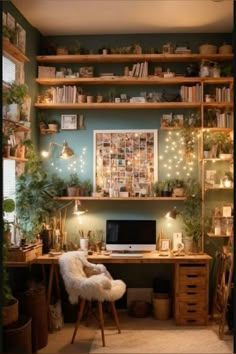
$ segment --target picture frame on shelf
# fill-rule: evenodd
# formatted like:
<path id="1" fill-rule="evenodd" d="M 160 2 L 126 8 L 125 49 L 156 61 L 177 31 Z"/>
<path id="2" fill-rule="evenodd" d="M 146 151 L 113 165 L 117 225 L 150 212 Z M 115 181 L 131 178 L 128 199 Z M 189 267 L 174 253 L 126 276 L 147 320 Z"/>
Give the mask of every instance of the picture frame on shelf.
<path id="1" fill-rule="evenodd" d="M 171 240 L 169 239 L 161 239 L 160 242 L 160 251 L 169 251 L 171 248 Z"/>
<path id="2" fill-rule="evenodd" d="M 228 204 L 230 205 L 223 205 L 222 210 L 222 216 L 225 217 L 231 217 L 232 215 L 232 205 Z"/>
<path id="3" fill-rule="evenodd" d="M 6 24 L 8 28 L 14 31 L 15 29 L 15 19 L 8 11 L 7 13 Z"/>
<path id="4" fill-rule="evenodd" d="M 74 114 L 72 115 L 61 115 L 61 130 L 77 130 L 78 127 L 77 116 L 78 115 Z"/>
<path id="5" fill-rule="evenodd" d="M 18 23 L 16 25 L 17 30 L 18 28 L 17 35 L 17 46 L 21 51 L 21 52 L 25 54 L 26 48 L 26 32 L 22 26 Z"/>

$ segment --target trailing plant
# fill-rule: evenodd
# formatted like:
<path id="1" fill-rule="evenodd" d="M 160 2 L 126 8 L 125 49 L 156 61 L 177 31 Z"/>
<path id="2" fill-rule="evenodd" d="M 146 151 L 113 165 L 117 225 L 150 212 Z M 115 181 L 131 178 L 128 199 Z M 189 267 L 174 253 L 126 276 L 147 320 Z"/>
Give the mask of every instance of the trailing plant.
<path id="1" fill-rule="evenodd" d="M 186 236 L 193 239 L 195 242 L 199 241 L 202 235 L 203 222 L 202 219 L 202 200 L 201 187 L 199 182 L 195 178 L 191 178 L 186 181 L 185 197 L 186 196 L 182 213 L 184 229 Z"/>

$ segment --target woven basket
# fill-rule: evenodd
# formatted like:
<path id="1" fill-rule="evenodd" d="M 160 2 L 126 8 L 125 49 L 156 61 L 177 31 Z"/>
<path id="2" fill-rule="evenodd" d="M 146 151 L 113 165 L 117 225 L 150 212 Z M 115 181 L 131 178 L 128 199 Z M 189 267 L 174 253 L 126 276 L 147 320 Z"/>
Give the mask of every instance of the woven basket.
<path id="1" fill-rule="evenodd" d="M 209 54 L 216 54 L 217 50 L 217 46 L 208 44 L 204 44 L 199 47 L 200 54 L 208 55 Z"/>
<path id="2" fill-rule="evenodd" d="M 232 45 L 225 44 L 219 47 L 219 53 L 222 54 L 231 54 L 232 52 Z"/>

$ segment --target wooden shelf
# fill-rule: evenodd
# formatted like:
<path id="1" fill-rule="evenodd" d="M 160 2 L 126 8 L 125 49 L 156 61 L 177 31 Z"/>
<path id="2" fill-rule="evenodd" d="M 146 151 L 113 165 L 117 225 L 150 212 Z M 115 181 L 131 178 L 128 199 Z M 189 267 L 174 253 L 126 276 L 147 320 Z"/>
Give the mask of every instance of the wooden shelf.
<path id="1" fill-rule="evenodd" d="M 40 134 L 52 134 L 60 132 L 57 130 L 47 129 L 42 129 L 44 128 L 40 129 Z"/>
<path id="2" fill-rule="evenodd" d="M 219 77 L 215 78 L 211 77 L 203 77 L 205 78 L 201 78 L 202 82 L 206 84 L 229 84 L 234 82 L 234 78 L 232 77 Z"/>
<path id="3" fill-rule="evenodd" d="M 233 236 L 225 235 L 221 234 L 223 235 L 216 235 L 213 233 L 208 233 L 206 234 L 210 237 L 217 237 L 215 238 L 220 237 L 231 237 Z"/>
<path id="4" fill-rule="evenodd" d="M 29 160 L 25 158 L 20 158 L 12 156 L 8 156 L 10 157 L 3 157 L 4 159 L 9 160 L 14 160 L 18 162 L 26 162 Z"/>
<path id="5" fill-rule="evenodd" d="M 161 84 L 171 84 L 194 83 L 200 83 L 202 79 L 198 77 L 192 78 L 194 77 L 189 77 L 179 76 L 171 78 L 164 78 L 155 76 L 141 77 L 114 76 L 111 78 L 94 77 L 88 78 L 36 78 L 36 82 L 42 85 L 60 85 L 69 84 L 73 85 L 78 84 L 105 85 L 117 84 L 130 85 L 142 85 L 146 84 L 150 85 Z"/>
<path id="6" fill-rule="evenodd" d="M 19 49 L 10 42 L 8 38 L 4 37 L 2 39 L 2 49 L 17 60 L 21 62 L 25 62 L 30 61 Z"/>
<path id="7" fill-rule="evenodd" d="M 36 60 L 41 63 L 88 63 L 97 62 L 101 63 L 130 62 L 142 61 L 155 62 L 179 62 L 200 61 L 204 59 L 222 61 L 229 61 L 233 60 L 233 54 L 213 54 L 209 55 L 195 54 L 110 54 L 106 55 L 100 54 L 91 54 L 85 55 L 76 54 L 72 55 L 40 55 L 36 57 Z"/>
<path id="8" fill-rule="evenodd" d="M 229 128 L 215 127 L 203 127 L 203 129 L 202 127 L 203 131 L 216 132 L 220 131 L 221 132 L 230 132 L 234 129 L 233 128 Z"/>
<path id="9" fill-rule="evenodd" d="M 141 103 L 114 103 L 106 102 L 104 103 L 60 103 L 52 104 L 36 103 L 34 106 L 38 108 L 47 109 L 133 109 L 135 108 L 140 109 L 145 109 L 168 108 L 201 108 L 201 102 L 163 102 L 147 103 L 149 102 Z"/>
<path id="10" fill-rule="evenodd" d="M 101 201 L 146 201 L 156 201 L 160 200 L 164 201 L 164 200 L 168 201 L 172 200 L 177 201 L 185 200 L 187 198 L 183 197 L 111 197 L 91 197 L 75 196 L 73 197 L 67 196 L 63 197 L 54 197 L 55 200 L 82 200 Z"/>
<path id="11" fill-rule="evenodd" d="M 202 105 L 203 103 L 203 107 L 207 107 L 222 108 L 233 108 L 233 103 L 231 102 L 208 102 L 210 103 L 203 102 Z"/>
<path id="12" fill-rule="evenodd" d="M 104 85 L 118 84 L 129 85 L 142 85 L 146 84 L 150 85 L 161 84 L 172 84 L 195 83 L 212 83 L 216 84 L 231 83 L 233 82 L 233 78 L 209 78 L 209 79 L 197 77 L 190 77 L 178 76 L 171 78 L 165 78 L 154 76 L 149 75 L 148 77 L 136 77 L 118 76 L 114 76 L 111 78 L 94 77 L 86 78 L 78 77 L 80 78 L 36 78 L 36 82 L 41 85 L 64 85 L 69 84 L 73 85 L 77 84 Z"/>
<path id="13" fill-rule="evenodd" d="M 18 122 L 5 118 L 3 118 L 3 120 L 12 124 L 16 126 L 17 128 L 16 127 L 15 131 L 22 132 L 29 132 L 30 130 L 30 128 L 25 126 Z"/>

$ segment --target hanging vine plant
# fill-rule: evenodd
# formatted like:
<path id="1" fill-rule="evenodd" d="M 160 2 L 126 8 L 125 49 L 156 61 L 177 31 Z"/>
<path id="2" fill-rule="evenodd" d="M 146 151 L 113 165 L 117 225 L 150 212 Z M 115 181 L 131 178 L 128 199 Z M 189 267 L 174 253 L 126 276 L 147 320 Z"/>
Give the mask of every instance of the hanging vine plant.
<path id="1" fill-rule="evenodd" d="M 187 162 L 191 162 L 193 159 L 195 149 L 196 133 L 193 127 L 189 126 L 184 126 L 181 131 L 182 139 L 184 147 L 183 152 L 185 158 Z"/>

